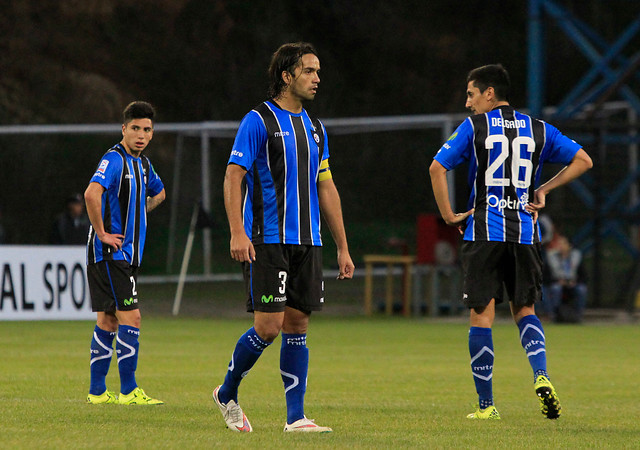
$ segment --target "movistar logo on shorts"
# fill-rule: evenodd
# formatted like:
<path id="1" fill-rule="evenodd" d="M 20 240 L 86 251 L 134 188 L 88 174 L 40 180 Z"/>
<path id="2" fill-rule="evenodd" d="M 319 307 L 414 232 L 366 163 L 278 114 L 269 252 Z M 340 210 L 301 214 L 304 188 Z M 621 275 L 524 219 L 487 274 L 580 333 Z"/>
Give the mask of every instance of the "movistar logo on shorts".
<path id="1" fill-rule="evenodd" d="M 129 306 L 134 304 L 138 302 L 137 298 L 132 298 L 134 297 L 128 299 L 124 299 L 123 303 L 124 305 L 125 306 Z"/>
<path id="2" fill-rule="evenodd" d="M 513 209 L 511 210 L 519 209 L 518 204 L 523 208 L 527 205 L 528 201 L 528 194 L 524 193 L 519 199 L 513 199 L 508 196 L 505 198 L 500 198 L 493 194 L 487 197 L 487 202 L 490 207 L 497 207 L 499 211 L 503 211 L 505 209 Z"/>
<path id="3" fill-rule="evenodd" d="M 261 299 L 261 303 L 283 302 L 286 301 L 286 296 L 278 297 L 274 297 L 273 295 L 265 296 L 267 295 L 262 295 Z"/>

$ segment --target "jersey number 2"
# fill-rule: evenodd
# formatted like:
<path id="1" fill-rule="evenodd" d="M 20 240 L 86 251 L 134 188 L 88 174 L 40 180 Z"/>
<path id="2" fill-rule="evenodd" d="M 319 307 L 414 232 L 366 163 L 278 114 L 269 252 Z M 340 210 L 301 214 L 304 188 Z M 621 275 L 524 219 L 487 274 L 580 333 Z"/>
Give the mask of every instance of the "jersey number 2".
<path id="1" fill-rule="evenodd" d="M 531 137 L 523 136 L 519 136 L 514 139 L 511 144 L 511 179 L 496 177 L 496 172 L 502 167 L 509 156 L 509 141 L 507 137 L 503 135 L 490 135 L 485 141 L 485 146 L 489 152 L 496 148 L 494 144 L 499 144 L 500 153 L 487 169 L 485 173 L 485 186 L 508 186 L 512 184 L 517 188 L 527 189 L 531 183 L 531 176 L 533 169 L 533 162 L 529 159 L 521 158 L 521 146 L 525 146 L 527 152 L 532 153 L 535 151 L 535 142 Z M 523 180 L 519 177 L 521 167 L 525 171 Z"/>

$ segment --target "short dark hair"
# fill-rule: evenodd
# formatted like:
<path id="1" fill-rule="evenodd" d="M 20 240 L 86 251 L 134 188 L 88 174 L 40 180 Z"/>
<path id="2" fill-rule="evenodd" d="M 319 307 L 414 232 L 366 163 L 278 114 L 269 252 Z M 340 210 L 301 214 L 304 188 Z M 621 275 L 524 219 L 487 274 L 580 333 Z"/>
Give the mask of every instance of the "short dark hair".
<path id="1" fill-rule="evenodd" d="M 492 64 L 476 68 L 470 71 L 467 77 L 467 83 L 474 81 L 474 86 L 479 89 L 482 94 L 488 87 L 493 87 L 498 100 L 508 101 L 508 98 L 510 90 L 510 78 L 506 69 L 500 64 Z"/>
<path id="2" fill-rule="evenodd" d="M 316 50 L 312 44 L 306 42 L 284 43 L 272 56 L 268 71 L 270 85 L 268 94 L 270 98 L 276 98 L 281 94 L 286 85 L 282 78 L 282 72 L 285 71 L 293 75 L 296 67 L 300 66 L 302 56 L 306 54 L 313 54 L 317 57 L 318 55 Z"/>
<path id="3" fill-rule="evenodd" d="M 135 119 L 149 119 L 153 122 L 155 115 L 155 110 L 151 104 L 147 102 L 141 101 L 135 101 L 126 106 L 123 112 L 123 124 L 127 125 L 126 124 Z"/>

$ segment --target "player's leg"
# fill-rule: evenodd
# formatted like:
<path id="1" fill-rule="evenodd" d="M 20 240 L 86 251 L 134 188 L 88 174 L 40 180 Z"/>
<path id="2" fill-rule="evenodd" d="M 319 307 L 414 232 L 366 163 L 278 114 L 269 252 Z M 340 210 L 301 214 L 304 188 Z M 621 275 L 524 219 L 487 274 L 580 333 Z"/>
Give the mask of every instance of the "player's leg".
<path id="1" fill-rule="evenodd" d="M 141 320 L 139 309 L 126 311 L 118 311 L 117 316 L 119 320 L 118 334 L 116 340 L 116 350 L 118 354 L 118 362 L 121 384 L 121 392 L 118 399 L 120 404 L 129 405 L 160 405 L 165 402 L 148 396 L 143 389 L 139 387 L 136 381 L 135 373 L 137 369 L 139 350 L 140 324 Z"/>
<path id="2" fill-rule="evenodd" d="M 138 306 L 138 297 L 136 289 L 137 269 L 124 261 L 105 261 L 105 267 L 110 281 L 109 286 L 116 304 L 115 316 L 118 322 L 118 329 L 116 337 L 116 352 L 121 385 L 118 403 L 129 405 L 137 405 L 141 404 L 150 405 L 164 404 L 163 402 L 147 396 L 142 389 L 138 387 L 135 376 L 138 362 L 140 327 L 141 318 Z"/>
<path id="3" fill-rule="evenodd" d="M 254 325 L 239 338 L 234 349 L 223 384 L 214 389 L 213 398 L 220 410 L 229 429 L 233 431 L 250 432 L 252 428 L 242 409 L 238 404 L 238 389 L 241 382 L 266 349 L 279 334 L 283 324 L 286 299 L 285 293 L 288 274 L 287 264 L 281 244 L 263 244 L 254 246 L 256 253 L 256 259 L 252 264 L 244 263 L 243 272 L 248 295 L 247 311 L 254 313 Z"/>
<path id="4" fill-rule="evenodd" d="M 473 419 L 500 419 L 499 412 L 495 409 L 492 388 L 494 356 L 492 333 L 492 327 L 495 316 L 495 305 L 501 296 L 503 279 L 502 270 L 504 251 L 504 243 L 479 242 L 463 242 L 461 255 L 464 274 L 464 303 L 470 310 L 470 328 L 468 338 L 468 344 L 471 370 L 478 398 L 478 409 L 466 417 Z"/>
<path id="5" fill-rule="evenodd" d="M 138 387 L 135 376 L 137 368 L 139 349 L 140 324 L 141 318 L 139 309 L 127 311 L 118 311 L 116 314 L 119 321 L 119 325 L 116 340 L 116 347 L 117 357 L 121 386 L 120 394 L 128 394 L 132 392 Z"/>
<path id="6" fill-rule="evenodd" d="M 284 312 L 268 312 L 254 311 L 254 325 L 241 336 L 234 349 L 223 384 L 215 388 L 213 392 L 213 398 L 221 412 L 227 426 L 231 431 L 242 432 L 252 432 L 252 427 L 238 402 L 238 389 L 242 379 L 246 376 L 265 350 L 273 341 L 277 337 L 282 326 Z"/>
<path id="7" fill-rule="evenodd" d="M 283 245 L 278 244 L 263 244 L 254 246 L 256 253 L 256 259 L 252 264 L 243 263 L 243 272 L 247 293 L 247 312 L 254 312 L 254 325 L 239 338 L 232 355 L 224 382 L 217 391 L 217 396 L 220 403 L 225 404 L 232 400 L 237 403 L 238 388 L 243 378 L 253 366 L 267 346 L 273 342 L 280 332 L 284 318 L 286 284 L 288 276 L 288 262 L 285 257 Z"/>
<path id="8" fill-rule="evenodd" d="M 540 301 L 542 296 L 542 259 L 539 246 L 530 245 L 520 245 L 514 244 L 510 246 L 513 263 L 508 265 L 509 269 L 506 286 L 507 291 L 511 300 L 510 305 L 512 315 L 519 329 L 521 344 L 525 351 L 533 371 L 534 382 L 540 374 L 548 378 L 544 330 L 541 322 L 535 313 L 534 304 Z"/>
<path id="9" fill-rule="evenodd" d="M 92 337 L 90 349 L 90 385 L 87 403 L 94 404 L 116 403 L 117 399 L 116 394 L 107 390 L 106 383 L 106 378 L 111 362 L 113 351 L 113 342 L 117 329 L 117 320 L 113 312 L 115 308 L 115 302 L 109 290 L 109 282 L 104 263 L 88 264 L 87 271 L 88 282 L 91 296 L 92 309 L 98 314 Z"/>
<path id="10" fill-rule="evenodd" d="M 520 333 L 520 342 L 525 351 L 533 372 L 534 381 L 540 374 L 548 378 L 547 367 L 545 339 L 543 326 L 536 314 L 533 306 L 516 306 L 511 302 L 511 311 Z"/>
<path id="11" fill-rule="evenodd" d="M 309 358 L 309 353 L 306 343 L 307 332 L 310 314 L 288 307 L 285 311 L 285 318 L 282 333 L 282 340 L 280 358 L 280 372 L 284 384 L 287 409 L 287 423 L 291 424 L 304 417 L 304 396 L 306 392 L 306 388 Z"/>
<path id="12" fill-rule="evenodd" d="M 542 284 L 542 260 L 540 256 L 540 250 L 537 246 L 513 244 L 514 265 L 509 266 L 514 270 L 509 279 L 514 281 L 514 285 L 508 282 L 507 289 L 512 300 L 510 304 L 512 315 L 518 327 L 521 345 L 525 351 L 533 372 L 535 390 L 540 400 L 542 413 L 550 419 L 559 417 L 561 410 L 560 402 L 554 388 L 550 383 L 547 371 L 546 340 L 542 323 L 535 313 L 534 303 L 541 300 Z"/>
<path id="13" fill-rule="evenodd" d="M 306 344 L 307 332 L 311 311 L 321 310 L 324 300 L 324 293 L 322 275 L 322 258 L 321 247 L 307 246 L 291 246 L 290 251 L 291 270 L 290 279 L 287 288 L 287 303 L 282 331 L 282 340 L 280 358 L 280 369 L 285 391 L 285 396 L 287 408 L 287 421 L 284 428 L 284 432 L 332 432 L 331 428 L 317 425 L 311 420 L 306 418 L 304 411 L 304 399 L 306 391 L 309 362 L 309 351 Z"/>
<path id="14" fill-rule="evenodd" d="M 93 404 L 106 403 L 115 403 L 116 399 L 115 393 L 108 391 L 106 385 L 106 378 L 111 362 L 113 351 L 113 341 L 116 334 L 117 326 L 117 321 L 114 315 L 103 312 L 97 312 L 97 323 L 95 327 L 91 344 L 91 349 L 90 372 L 91 376 L 89 394 L 86 401 Z"/>
<path id="15" fill-rule="evenodd" d="M 541 413 L 550 419 L 557 419 L 561 414 L 561 405 L 557 394 L 549 379 L 547 371 L 546 344 L 544 330 L 541 322 L 534 312 L 533 306 L 527 307 L 516 308 L 512 307 L 513 314 L 519 328 L 521 344 L 524 348 L 534 374 L 534 388 L 540 401 Z"/>
<path id="16" fill-rule="evenodd" d="M 470 314 L 470 326 L 468 342 L 470 357 L 470 363 L 475 386 L 478 397 L 478 410 L 467 417 L 472 418 L 500 418 L 494 406 L 492 383 L 494 359 L 494 353 L 492 335 L 492 326 L 495 316 L 495 301 L 493 298 L 485 308 L 480 307 L 471 309 Z"/>
<path id="17" fill-rule="evenodd" d="M 284 312 L 277 312 L 269 313 L 258 311 L 254 311 L 254 325 L 241 336 L 237 342 L 233 352 L 223 384 L 219 388 L 217 393 L 218 399 L 221 403 L 225 404 L 232 400 L 237 403 L 238 401 L 238 389 L 241 382 L 262 354 L 265 349 L 269 346 L 278 335 L 282 326 L 284 316 Z"/>

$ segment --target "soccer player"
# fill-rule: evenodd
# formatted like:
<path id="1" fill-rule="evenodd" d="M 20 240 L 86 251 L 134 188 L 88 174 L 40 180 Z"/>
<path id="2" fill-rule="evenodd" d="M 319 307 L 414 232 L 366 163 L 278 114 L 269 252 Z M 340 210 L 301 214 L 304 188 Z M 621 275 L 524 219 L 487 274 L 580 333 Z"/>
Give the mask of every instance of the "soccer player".
<path id="1" fill-rule="evenodd" d="M 149 103 L 137 101 L 128 105 L 123 113 L 122 140 L 104 154 L 84 194 L 89 218 L 91 222 L 87 253 L 87 274 L 93 311 L 97 312 L 97 320 L 91 344 L 90 372 L 91 376 L 90 388 L 87 402 L 91 404 L 116 403 L 128 405 L 156 405 L 164 403 L 148 396 L 136 383 L 135 372 L 137 367 L 141 316 L 139 310 L 136 284 L 138 268 L 142 260 L 147 226 L 147 213 L 157 207 L 165 198 L 165 187 L 148 159 L 142 153 L 153 137 L 153 123 L 155 111 Z M 114 337 L 121 384 L 119 397 L 107 390 L 105 380 L 111 361 Z"/>
<path id="2" fill-rule="evenodd" d="M 329 154 L 325 128 L 319 120 L 310 118 L 302 106 L 303 102 L 313 100 L 318 89 L 320 65 L 316 50 L 310 43 L 285 43 L 273 54 L 268 72 L 270 80 L 270 99 L 249 112 L 241 122 L 227 167 L 224 183 L 224 200 L 231 232 L 230 251 L 232 259 L 242 262 L 248 293 L 247 310 L 254 314 L 254 324 L 237 342 L 223 384 L 214 389 L 213 397 L 229 429 L 236 432 L 251 432 L 252 428 L 238 401 L 238 384 L 282 330 L 280 365 L 287 407 L 286 432 L 331 432 L 331 428 L 318 425 L 304 415 L 304 396 L 306 391 L 309 353 L 306 343 L 307 330 L 311 313 L 322 308 L 324 300 L 324 285 L 322 277 L 320 209 L 325 217 L 337 247 L 339 279 L 352 278 L 354 266 L 349 254 L 339 195 L 333 181 L 328 162 Z"/>
<path id="3" fill-rule="evenodd" d="M 503 65 L 489 65 L 473 69 L 467 76 L 466 106 L 474 114 L 465 120 L 440 149 L 430 167 L 431 182 L 440 213 L 447 224 L 458 227 L 464 236 L 461 253 L 464 276 L 463 301 L 470 310 L 470 328 L 468 340 L 472 373 L 479 399 L 478 409 L 467 417 L 471 419 L 499 419 L 500 415 L 494 405 L 492 389 L 494 354 L 491 328 L 495 317 L 495 305 L 507 298 L 510 302 L 511 312 L 519 330 L 520 340 L 533 370 L 535 391 L 539 398 L 542 413 L 549 419 L 557 419 L 561 413 L 561 404 L 547 372 L 545 337 L 542 324 L 535 314 L 534 303 L 541 300 L 542 267 L 539 230 L 536 222 L 538 211 L 545 206 L 546 196 L 553 190 L 571 181 L 592 167 L 592 161 L 580 145 L 563 135 L 553 126 L 517 111 L 508 102 L 510 83 L 509 76 Z M 454 213 L 449 200 L 446 172 L 464 162 L 469 164 L 468 178 L 471 192 L 466 213 Z M 564 164 L 564 168 L 546 183 L 538 186 L 543 162 Z"/>

